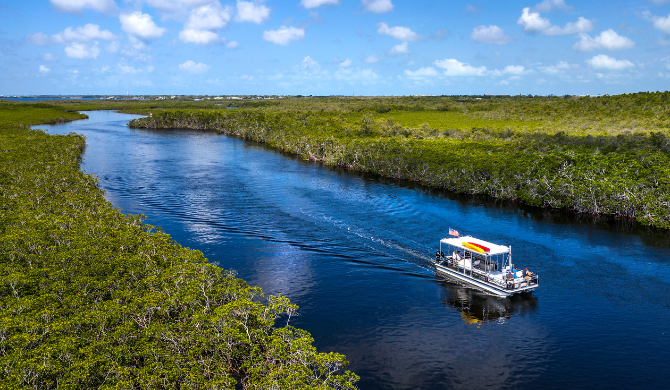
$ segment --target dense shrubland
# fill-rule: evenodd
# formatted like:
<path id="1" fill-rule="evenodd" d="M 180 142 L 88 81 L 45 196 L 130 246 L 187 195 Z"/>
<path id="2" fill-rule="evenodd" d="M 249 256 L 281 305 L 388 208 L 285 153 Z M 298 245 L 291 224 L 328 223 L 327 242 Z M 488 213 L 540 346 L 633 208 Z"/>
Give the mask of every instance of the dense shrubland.
<path id="1" fill-rule="evenodd" d="M 0 104 L 0 375 L 0 387 L 29 389 L 74 388 L 163 388 L 222 389 L 242 388 L 273 389 L 300 388 L 337 389 L 355 388 L 356 374 L 341 371 L 346 364 L 343 354 L 317 352 L 308 333 L 290 326 L 288 321 L 297 308 L 284 297 L 263 297 L 261 290 L 249 286 L 231 271 L 224 271 L 208 262 L 201 252 L 182 247 L 158 228 L 143 223 L 141 216 L 123 215 L 105 200 L 95 178 L 79 171 L 80 156 L 86 142 L 80 135 L 49 135 L 26 128 L 23 124 L 74 119 L 81 116 L 52 106 Z"/>
<path id="2" fill-rule="evenodd" d="M 600 97 L 518 98 L 484 97 L 479 100 L 471 98 L 326 98 L 292 99 L 264 107 L 260 105 L 232 110 L 153 110 L 152 116 L 132 121 L 129 126 L 147 128 L 181 128 L 213 130 L 265 143 L 280 150 L 300 155 L 305 159 L 394 178 L 411 180 L 461 193 L 484 194 L 503 199 L 517 200 L 530 205 L 573 210 L 577 212 L 634 218 L 643 224 L 670 229 L 670 92 Z"/>

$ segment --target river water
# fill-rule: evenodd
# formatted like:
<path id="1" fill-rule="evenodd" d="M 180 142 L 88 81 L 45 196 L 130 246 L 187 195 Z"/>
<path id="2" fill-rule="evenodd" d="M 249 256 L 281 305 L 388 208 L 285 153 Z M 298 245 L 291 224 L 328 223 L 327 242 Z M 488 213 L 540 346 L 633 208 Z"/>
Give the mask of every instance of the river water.
<path id="1" fill-rule="evenodd" d="M 51 126 L 36 126 L 52 133 L 78 132 L 88 137 L 82 170 L 97 175 L 108 199 L 125 213 L 146 214 L 148 223 L 160 226 L 182 245 L 200 250 L 213 262 L 226 269 L 236 269 L 240 277 L 269 294 L 284 294 L 301 307 L 291 324 L 310 331 L 319 350 L 345 353 L 362 389 L 553 388 L 606 388 L 665 387 L 670 380 L 670 235 L 638 227 L 626 221 L 595 221 L 564 213 L 542 211 L 479 198 L 451 195 L 422 187 L 329 168 L 278 153 L 260 145 L 209 132 L 182 130 L 139 130 L 126 128 L 126 122 L 138 116 L 103 111 L 87 113 L 91 119 Z M 501 245 L 512 245 L 516 263 L 540 274 L 540 288 L 531 295 L 508 298 L 492 297 L 435 275 L 430 260 L 449 227 Z"/>

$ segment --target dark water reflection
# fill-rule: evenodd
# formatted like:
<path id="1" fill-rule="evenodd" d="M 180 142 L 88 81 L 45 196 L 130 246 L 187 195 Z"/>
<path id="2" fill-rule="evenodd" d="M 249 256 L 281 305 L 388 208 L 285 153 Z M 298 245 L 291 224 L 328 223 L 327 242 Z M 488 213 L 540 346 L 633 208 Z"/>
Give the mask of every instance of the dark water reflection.
<path id="1" fill-rule="evenodd" d="M 211 261 L 238 271 L 240 277 L 272 294 L 283 293 L 302 308 L 292 324 L 310 331 L 319 350 L 345 353 L 365 389 L 513 388 L 623 388 L 662 386 L 670 379 L 670 240 L 667 234 L 623 220 L 612 220 L 547 211 L 483 198 L 454 195 L 409 184 L 331 169 L 276 153 L 261 146 L 207 132 L 176 130 L 129 130 L 124 124 L 135 116 L 95 111 L 89 120 L 48 127 L 51 133 L 76 131 L 88 137 L 83 170 L 98 175 L 110 201 L 125 212 L 146 214 L 150 223 L 162 227 L 181 244 L 202 250 Z M 517 263 L 540 274 L 541 288 L 531 295 L 505 299 L 492 297 L 436 276 L 429 260 L 449 227 L 513 247 Z"/>

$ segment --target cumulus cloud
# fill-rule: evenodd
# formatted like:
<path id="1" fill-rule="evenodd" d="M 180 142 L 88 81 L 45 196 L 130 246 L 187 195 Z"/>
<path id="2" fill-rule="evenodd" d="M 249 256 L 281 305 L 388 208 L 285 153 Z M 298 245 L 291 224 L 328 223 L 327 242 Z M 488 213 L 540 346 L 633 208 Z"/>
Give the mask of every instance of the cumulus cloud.
<path id="1" fill-rule="evenodd" d="M 383 35 L 387 35 L 399 40 L 404 41 L 416 41 L 422 39 L 421 35 L 417 34 L 407 27 L 401 26 L 395 26 L 391 27 L 387 24 L 383 22 L 377 24 L 377 32 Z"/>
<path id="2" fill-rule="evenodd" d="M 635 43 L 633 41 L 626 37 L 621 36 L 611 29 L 609 29 L 602 32 L 594 38 L 592 38 L 587 34 L 584 33 L 580 34 L 580 40 L 573 47 L 574 50 L 586 52 L 600 49 L 611 50 L 627 49 L 635 47 Z"/>
<path id="3" fill-rule="evenodd" d="M 408 42 L 403 42 L 403 43 L 395 45 L 386 53 L 389 55 L 397 55 L 408 54 L 410 51 L 408 46 Z"/>
<path id="4" fill-rule="evenodd" d="M 56 61 L 60 59 L 59 56 L 49 53 L 47 53 L 43 55 L 42 58 L 44 61 Z"/>
<path id="5" fill-rule="evenodd" d="M 119 38 L 108 30 L 100 30 L 100 26 L 89 23 L 82 27 L 77 27 L 75 30 L 70 27 L 59 33 L 53 35 L 51 38 L 54 43 L 63 44 L 74 41 L 82 42 L 94 40 L 114 40 Z"/>
<path id="6" fill-rule="evenodd" d="M 157 26 L 153 21 L 149 14 L 145 14 L 140 11 L 136 11 L 131 13 L 127 13 L 120 15 L 121 27 L 123 31 L 130 35 L 146 40 L 154 40 L 160 38 L 165 33 L 166 29 Z"/>
<path id="7" fill-rule="evenodd" d="M 521 75 L 525 73 L 525 68 L 524 66 L 516 65 L 510 65 L 505 67 L 502 71 L 503 74 L 517 75 Z"/>
<path id="8" fill-rule="evenodd" d="M 459 62 L 455 59 L 446 59 L 444 60 L 436 60 L 434 63 L 437 67 L 445 69 L 443 73 L 447 76 L 482 76 L 488 73 L 486 66 L 478 67 L 474 67 L 466 63 Z"/>
<path id="9" fill-rule="evenodd" d="M 633 63 L 627 60 L 618 60 L 609 56 L 601 54 L 593 57 L 585 61 L 593 68 L 599 70 L 622 70 L 636 66 Z"/>
<path id="10" fill-rule="evenodd" d="M 544 0 L 543 2 L 538 4 L 532 8 L 533 11 L 537 12 L 541 12 L 566 11 L 570 11 L 574 9 L 574 7 L 565 4 L 564 0 Z"/>
<path id="11" fill-rule="evenodd" d="M 362 5 L 363 5 L 365 10 L 369 12 L 378 13 L 387 13 L 392 11 L 394 7 L 391 0 L 361 0 Z"/>
<path id="12" fill-rule="evenodd" d="M 591 21 L 580 16 L 576 22 L 569 22 L 563 28 L 553 25 L 548 19 L 541 17 L 539 12 L 533 12 L 528 6 L 522 10 L 522 14 L 516 22 L 523 27 L 525 32 L 530 33 L 541 33 L 545 35 L 563 35 L 590 32 L 594 27 Z"/>
<path id="13" fill-rule="evenodd" d="M 237 15 L 236 20 L 240 22 L 248 22 L 258 24 L 262 23 L 269 18 L 270 12 L 270 8 L 263 5 L 256 5 L 252 2 L 242 1 L 237 0 Z"/>
<path id="14" fill-rule="evenodd" d="M 63 31 L 50 36 L 41 32 L 40 32 L 26 36 L 26 41 L 30 43 L 38 45 L 59 44 L 63 44 L 64 45 L 73 42 L 86 42 L 96 40 L 105 40 L 109 41 L 121 38 L 112 33 L 108 30 L 100 30 L 100 26 L 88 23 L 84 26 L 75 28 L 69 27 Z"/>
<path id="15" fill-rule="evenodd" d="M 481 26 L 476 26 L 471 34 L 471 39 L 476 42 L 483 43 L 488 43 L 501 45 L 506 44 L 512 41 L 511 37 L 505 34 L 504 30 L 496 25 L 487 26 L 479 25 Z"/>
<path id="16" fill-rule="evenodd" d="M 349 58 L 346 59 L 342 61 L 337 65 L 340 67 L 347 67 L 351 66 L 352 62 Z"/>
<path id="17" fill-rule="evenodd" d="M 668 35 L 670 35 L 670 14 L 666 17 L 661 17 L 653 15 L 648 10 L 642 13 L 643 17 L 648 20 L 652 21 L 654 27 Z"/>
<path id="18" fill-rule="evenodd" d="M 116 9 L 116 3 L 112 0 L 50 0 L 51 3 L 58 11 L 68 13 L 79 13 L 85 9 L 92 9 L 99 12 L 108 13 Z"/>
<path id="19" fill-rule="evenodd" d="M 221 40 L 217 33 L 205 30 L 198 30 L 190 29 L 180 31 L 179 37 L 183 42 L 190 43 L 201 44 L 203 45 L 212 43 Z"/>
<path id="20" fill-rule="evenodd" d="M 216 2 L 192 9 L 189 13 L 189 15 L 184 27 L 185 30 L 206 30 L 211 31 L 220 29 L 226 26 L 232 17 L 233 11 L 232 7 L 228 5 L 222 6 L 220 2 L 216 1 Z"/>
<path id="21" fill-rule="evenodd" d="M 100 53 L 100 50 L 96 41 L 94 44 L 86 44 L 78 42 L 74 42 L 65 47 L 65 52 L 68 57 L 78 59 L 97 59 Z"/>
<path id="22" fill-rule="evenodd" d="M 368 56 L 364 59 L 365 63 L 375 63 L 379 62 L 379 58 L 374 54 L 372 54 Z"/>
<path id="23" fill-rule="evenodd" d="M 338 5 L 340 2 L 340 0 L 301 0 L 300 4 L 305 8 L 308 9 L 317 8 L 323 5 Z"/>
<path id="24" fill-rule="evenodd" d="M 570 64 L 565 61 L 561 61 L 555 65 L 548 66 L 538 68 L 543 72 L 549 74 L 553 74 L 553 75 L 566 73 L 568 71 L 574 68 L 578 67 L 578 65 Z"/>
<path id="25" fill-rule="evenodd" d="M 313 60 L 310 56 L 306 56 L 298 67 L 299 69 L 304 70 L 312 71 L 316 71 L 320 70 L 320 66 L 317 61 Z"/>
<path id="26" fill-rule="evenodd" d="M 184 30 L 179 33 L 179 37 L 183 42 L 201 44 L 203 45 L 215 42 L 224 41 L 214 32 L 226 26 L 232 18 L 233 12 L 233 8 L 229 5 L 224 6 L 218 1 L 192 9 L 184 26 Z"/>
<path id="27" fill-rule="evenodd" d="M 207 71 L 207 70 L 211 67 L 207 65 L 202 63 L 197 63 L 197 65 L 194 61 L 190 60 L 187 60 L 187 61 L 179 65 L 179 69 L 183 71 L 195 74 L 203 73 Z"/>
<path id="28" fill-rule="evenodd" d="M 51 72 L 51 69 L 43 65 L 40 65 L 39 70 L 39 72 L 43 74 L 47 74 Z"/>
<path id="29" fill-rule="evenodd" d="M 182 22 L 187 16 L 190 10 L 201 6 L 213 3 L 215 0 L 145 0 L 148 5 L 155 8 L 165 18 L 171 18 Z M 141 0 L 137 1 L 141 3 Z"/>
<path id="30" fill-rule="evenodd" d="M 303 28 L 299 28 L 282 26 L 277 30 L 270 30 L 264 31 L 263 35 L 263 39 L 270 42 L 281 45 L 287 45 L 291 41 L 304 39 L 305 35 L 305 31 Z"/>
<path id="31" fill-rule="evenodd" d="M 404 73 L 408 76 L 413 78 L 432 77 L 436 76 L 439 74 L 437 70 L 435 68 L 431 67 L 423 67 L 415 71 L 405 70 Z"/>
<path id="32" fill-rule="evenodd" d="M 125 56 L 134 58 L 138 60 L 145 61 L 148 59 L 146 53 L 148 49 L 147 45 L 139 39 L 133 36 L 128 36 L 129 43 L 125 45 L 123 49 L 121 50 L 121 54 Z"/>

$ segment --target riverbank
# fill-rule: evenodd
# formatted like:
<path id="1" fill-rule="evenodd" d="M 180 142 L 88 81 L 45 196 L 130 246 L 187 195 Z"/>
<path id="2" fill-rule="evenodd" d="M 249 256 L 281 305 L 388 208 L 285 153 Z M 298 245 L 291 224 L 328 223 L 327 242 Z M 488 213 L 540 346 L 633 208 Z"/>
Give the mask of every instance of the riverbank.
<path id="1" fill-rule="evenodd" d="M 354 373 L 338 371 L 346 365 L 345 356 L 335 353 L 317 353 L 309 333 L 289 326 L 275 327 L 276 320 L 286 321 L 298 308 L 282 296 L 264 299 L 260 289 L 250 287 L 233 272 L 225 271 L 209 263 L 200 251 L 181 247 L 159 228 L 144 224 L 141 216 L 123 215 L 105 200 L 95 178 L 80 171 L 79 165 L 86 140 L 80 135 L 50 135 L 26 127 L 30 124 L 79 119 L 86 116 L 46 104 L 13 104 L 0 104 L 0 142 L 2 153 L 0 168 L 0 206 L 3 210 L 0 228 L 0 260 L 2 264 L 0 283 L 0 357 L 3 388 L 96 387 L 163 387 L 218 388 L 282 387 L 353 388 L 357 378 Z"/>
<path id="2" fill-rule="evenodd" d="M 140 128 L 175 128 L 212 130 L 264 143 L 274 148 L 300 156 L 304 159 L 393 178 L 413 181 L 459 193 L 482 194 L 501 199 L 514 200 L 533 206 L 571 210 L 575 212 L 635 219 L 644 225 L 666 229 L 670 228 L 670 134 L 668 130 L 669 93 L 656 93 L 594 98 L 486 101 L 449 99 L 408 101 L 404 106 L 401 100 L 370 99 L 354 101 L 347 107 L 339 100 L 299 100 L 263 107 L 240 108 L 236 110 L 200 109 L 176 110 L 164 109 L 151 111 L 152 116 L 132 121 L 128 126 Z"/>

